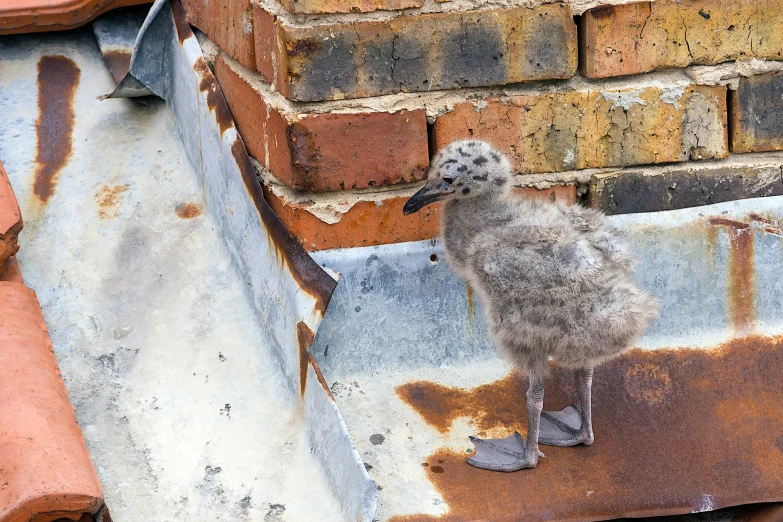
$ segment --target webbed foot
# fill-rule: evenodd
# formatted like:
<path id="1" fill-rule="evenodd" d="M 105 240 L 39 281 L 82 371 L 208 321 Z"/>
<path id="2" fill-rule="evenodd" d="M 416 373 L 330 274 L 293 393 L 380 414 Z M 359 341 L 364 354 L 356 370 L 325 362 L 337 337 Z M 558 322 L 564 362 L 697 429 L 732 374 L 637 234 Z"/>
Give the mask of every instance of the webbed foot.
<path id="1" fill-rule="evenodd" d="M 545 411 L 541 413 L 539 437 L 539 443 L 547 445 L 565 447 L 574 446 L 579 444 L 590 445 L 593 443 L 593 437 L 592 430 L 586 429 L 584 425 L 582 412 L 577 405 L 572 405 L 558 412 L 549 412 Z"/>
<path id="2" fill-rule="evenodd" d="M 476 437 L 470 437 L 476 449 L 474 455 L 467 459 L 467 463 L 474 467 L 494 471 L 511 472 L 536 466 L 539 458 L 545 455 L 536 449 L 535 452 L 526 452 L 527 444 L 525 440 L 517 431 L 513 434 L 505 438 L 495 439 L 483 439 Z M 527 453 L 536 453 L 528 456 Z"/>

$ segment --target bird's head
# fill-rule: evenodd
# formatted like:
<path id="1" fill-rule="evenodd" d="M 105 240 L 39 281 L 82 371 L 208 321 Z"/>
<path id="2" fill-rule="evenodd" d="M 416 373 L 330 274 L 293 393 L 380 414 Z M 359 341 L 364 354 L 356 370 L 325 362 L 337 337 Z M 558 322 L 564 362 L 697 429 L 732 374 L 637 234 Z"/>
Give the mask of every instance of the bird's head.
<path id="1" fill-rule="evenodd" d="M 505 156 L 486 142 L 475 140 L 462 140 L 453 142 L 442 149 L 433 159 L 427 175 L 427 183 L 406 202 L 402 211 L 407 215 L 416 212 L 425 206 L 436 201 L 465 199 L 483 195 L 502 197 L 510 191 L 513 174 L 511 164 Z"/>

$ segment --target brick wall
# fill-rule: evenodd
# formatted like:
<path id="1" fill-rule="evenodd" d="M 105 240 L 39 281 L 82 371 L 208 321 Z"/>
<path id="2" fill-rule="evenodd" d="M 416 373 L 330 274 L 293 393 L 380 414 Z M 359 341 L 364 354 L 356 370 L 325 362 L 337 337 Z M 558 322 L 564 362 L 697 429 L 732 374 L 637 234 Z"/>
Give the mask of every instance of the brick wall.
<path id="1" fill-rule="evenodd" d="M 434 151 L 455 139 L 473 137 L 489 141 L 506 153 L 517 171 L 518 197 L 538 197 L 593 205 L 609 213 L 660 211 L 744 198 L 783 194 L 783 152 L 783 121 L 783 13 L 776 0 L 663 0 L 598 6 L 585 0 L 507 0 L 503 2 L 419 0 L 183 0 L 191 23 L 206 34 L 200 40 L 249 151 L 255 160 L 271 206 L 308 250 L 381 244 L 431 238 L 438 234 L 440 208 L 436 205 L 412 216 L 402 216 L 401 205 L 420 185 Z"/>

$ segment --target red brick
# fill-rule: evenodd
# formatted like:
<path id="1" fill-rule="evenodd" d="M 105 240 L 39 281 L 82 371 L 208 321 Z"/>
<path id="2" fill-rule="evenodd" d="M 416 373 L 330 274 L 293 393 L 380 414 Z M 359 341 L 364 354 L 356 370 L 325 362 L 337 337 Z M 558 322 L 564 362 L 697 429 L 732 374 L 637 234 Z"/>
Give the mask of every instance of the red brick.
<path id="1" fill-rule="evenodd" d="M 559 201 L 569 205 L 574 205 L 577 201 L 577 196 L 576 185 L 572 184 L 566 185 L 555 185 L 546 189 L 539 189 L 532 187 L 514 187 L 511 192 L 520 196 L 533 199 L 539 199 L 551 202 Z"/>
<path id="2" fill-rule="evenodd" d="M 187 14 L 189 23 L 203 32 L 222 49 L 228 53 L 246 67 L 252 68 L 256 66 L 253 20 L 253 12 L 251 6 L 251 0 L 181 0 Z"/>
<path id="3" fill-rule="evenodd" d="M 267 200 L 286 227 L 301 243 L 305 250 L 312 251 L 339 248 L 368 246 L 422 240 L 437 237 L 440 233 L 440 220 L 442 205 L 438 203 L 429 205 L 415 214 L 404 216 L 402 209 L 410 194 L 403 196 L 395 196 L 393 192 L 378 195 L 378 200 L 357 202 L 335 223 L 327 223 L 309 212 L 306 205 L 292 203 L 267 185 L 264 190 Z"/>
<path id="4" fill-rule="evenodd" d="M 386 112 L 362 111 L 354 113 L 333 113 L 315 114 L 274 107 L 287 104 L 263 86 L 258 75 L 243 69 L 237 63 L 222 55 L 217 55 L 214 70 L 249 153 L 284 183 L 296 189 L 316 191 L 330 191 L 378 186 L 422 180 L 429 163 L 426 116 L 424 110 Z"/>

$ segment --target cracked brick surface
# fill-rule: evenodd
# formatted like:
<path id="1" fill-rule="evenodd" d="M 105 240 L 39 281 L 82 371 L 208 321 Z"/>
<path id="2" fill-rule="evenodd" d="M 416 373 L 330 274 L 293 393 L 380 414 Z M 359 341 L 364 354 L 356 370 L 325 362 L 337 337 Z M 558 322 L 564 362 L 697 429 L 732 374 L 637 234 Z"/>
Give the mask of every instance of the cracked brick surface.
<path id="1" fill-rule="evenodd" d="M 619 90 L 589 90 L 565 92 L 547 92 L 531 95 L 492 97 L 458 104 L 449 112 L 439 117 L 434 124 L 434 143 L 437 149 L 456 139 L 472 137 L 488 141 L 508 155 L 518 173 L 528 174 L 595 168 L 718 158 L 727 156 L 726 88 L 722 87 L 672 85 L 667 87 L 651 86 Z"/>
<path id="2" fill-rule="evenodd" d="M 661 211 L 700 206 L 747 198 L 783 195 L 783 155 L 761 157 L 757 156 L 750 161 L 736 162 L 713 162 L 709 164 L 692 164 L 653 168 L 625 169 L 618 171 L 593 175 L 590 181 L 589 204 L 611 214 Z"/>
<path id="3" fill-rule="evenodd" d="M 592 78 L 599 78 L 640 73 L 668 67 L 683 67 L 694 64 L 708 65 L 750 57 L 783 60 L 783 10 L 778 0 L 658 0 L 654 2 L 645 2 L 614 6 L 601 6 L 587 11 L 581 18 L 581 65 L 583 74 Z"/>
<path id="4" fill-rule="evenodd" d="M 284 183 L 296 189 L 316 191 L 330 191 L 388 185 L 422 180 L 429 163 L 426 116 L 424 110 L 373 111 L 369 109 L 350 113 L 309 114 L 303 109 L 281 107 L 279 101 L 259 79 L 258 74 L 243 68 L 235 61 L 219 53 L 214 62 L 214 70 L 236 123 L 250 154 Z"/>
<path id="5" fill-rule="evenodd" d="M 394 93 L 508 84 L 517 82 L 570 77 L 574 74 L 577 64 L 576 28 L 569 9 L 565 4 L 557 3 L 537 7 L 418 15 L 387 20 L 305 26 L 289 26 L 258 6 L 254 6 L 257 69 L 287 98 L 299 101 L 312 101 L 367 97 Z"/>
<path id="6" fill-rule="evenodd" d="M 783 150 L 783 73 L 768 73 L 739 79 L 737 90 L 732 93 L 730 107 L 732 124 L 731 135 L 731 151 L 739 153 Z"/>

